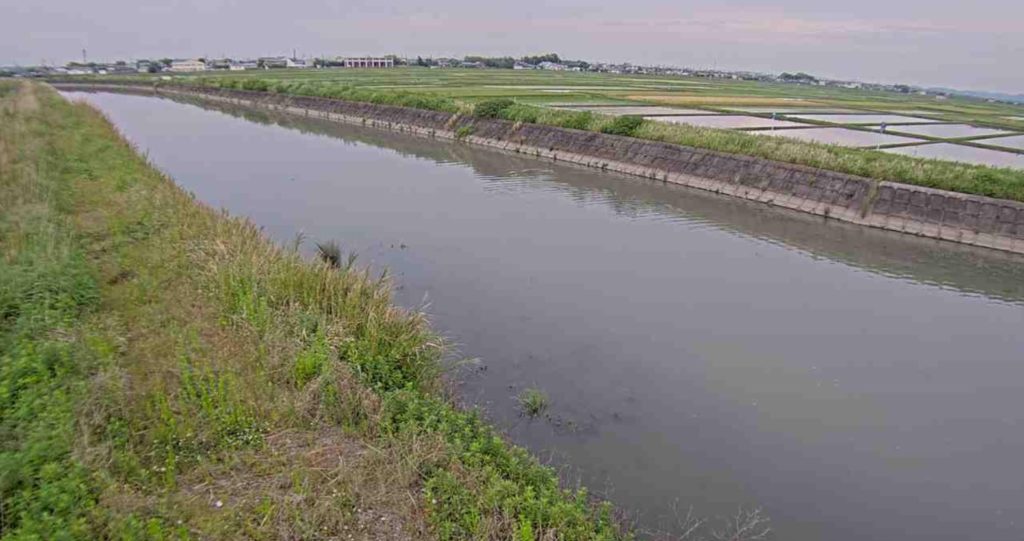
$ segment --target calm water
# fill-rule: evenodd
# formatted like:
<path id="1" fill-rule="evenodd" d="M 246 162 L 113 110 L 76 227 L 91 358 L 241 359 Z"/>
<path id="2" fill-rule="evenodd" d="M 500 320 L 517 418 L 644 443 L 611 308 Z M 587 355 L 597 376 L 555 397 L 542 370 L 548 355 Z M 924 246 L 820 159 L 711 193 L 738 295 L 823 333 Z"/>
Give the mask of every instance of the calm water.
<path id="1" fill-rule="evenodd" d="M 922 125 L 894 126 L 887 128 L 890 131 L 896 131 L 904 133 L 942 138 L 952 138 L 971 137 L 993 135 L 1001 133 L 1006 133 L 1006 130 L 995 129 L 978 127 L 964 124 L 933 124 L 931 125 Z M 873 127 L 873 129 L 878 129 L 881 127 Z"/>
<path id="2" fill-rule="evenodd" d="M 970 164 L 989 165 L 995 167 L 1007 167 L 1019 169 L 1024 169 L 1024 154 L 979 148 L 949 143 L 936 143 L 917 146 L 903 147 L 883 150 L 890 152 L 924 158 L 931 158 L 955 161 Z"/>
<path id="3" fill-rule="evenodd" d="M 921 139 L 841 128 L 810 128 L 806 129 L 782 130 L 758 133 L 763 134 L 829 144 L 835 144 L 854 147 L 867 147 L 888 144 L 921 142 Z"/>
<path id="4" fill-rule="evenodd" d="M 464 393 L 515 439 L 561 465 L 653 526 L 669 525 L 674 507 L 709 515 L 727 514 L 740 505 L 761 505 L 772 518 L 778 540 L 955 540 L 1020 541 L 1024 534 L 1024 259 L 817 220 L 681 188 L 391 133 L 228 110 L 215 111 L 155 98 L 75 93 L 100 107 L 154 162 L 204 201 L 250 217 L 276 239 L 288 242 L 301 230 L 312 240 L 338 239 L 368 264 L 393 269 L 399 303 L 427 308 L 436 327 L 487 368 L 465 375 Z M 551 419 L 528 421 L 516 416 L 513 397 L 524 386 L 539 386 L 552 397 Z"/>
<path id="5" fill-rule="evenodd" d="M 931 120 L 915 117 L 879 114 L 878 115 L 864 114 L 850 114 L 828 115 L 801 114 L 799 115 L 792 115 L 797 118 L 829 122 L 839 124 L 878 124 L 884 122 L 889 124 L 902 123 L 922 123 L 935 122 Z"/>

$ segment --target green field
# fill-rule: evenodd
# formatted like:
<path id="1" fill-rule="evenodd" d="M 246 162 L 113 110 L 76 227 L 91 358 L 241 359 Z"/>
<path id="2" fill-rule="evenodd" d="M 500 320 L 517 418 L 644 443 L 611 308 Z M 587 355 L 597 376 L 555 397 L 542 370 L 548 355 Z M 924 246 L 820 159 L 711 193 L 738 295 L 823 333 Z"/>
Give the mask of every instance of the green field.
<path id="1" fill-rule="evenodd" d="M 534 104 L 586 103 L 671 105 L 698 108 L 716 112 L 730 106 L 806 107 L 810 109 L 841 108 L 870 112 L 926 111 L 925 115 L 946 121 L 969 122 L 1016 131 L 1024 131 L 1024 121 L 1005 118 L 1024 115 L 1024 106 L 1014 106 L 953 97 L 940 101 L 933 97 L 848 89 L 716 79 L 529 70 L 396 68 L 386 69 L 265 70 L 227 73 L 208 72 L 187 76 L 201 78 L 250 78 L 344 84 L 367 89 L 396 90 L 445 96 L 472 102 L 498 97 L 507 97 Z"/>

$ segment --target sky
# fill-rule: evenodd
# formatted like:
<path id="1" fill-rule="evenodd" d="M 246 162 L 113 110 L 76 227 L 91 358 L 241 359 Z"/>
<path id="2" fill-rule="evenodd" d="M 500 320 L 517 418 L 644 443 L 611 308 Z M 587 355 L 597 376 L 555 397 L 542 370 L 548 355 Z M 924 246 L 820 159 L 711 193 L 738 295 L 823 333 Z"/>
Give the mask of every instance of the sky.
<path id="1" fill-rule="evenodd" d="M 240 0 L 0 0 L 0 64 L 60 64 L 81 59 L 83 47 L 92 61 L 157 57 L 251 57 L 297 53 L 301 56 L 381 54 L 408 56 L 521 55 L 554 52 L 565 58 L 769 72 L 802 71 L 825 77 L 1024 94 L 1024 0 L 769 0 L 666 1 L 524 0 L 497 2 L 470 0 L 327 1 L 247 2 Z"/>

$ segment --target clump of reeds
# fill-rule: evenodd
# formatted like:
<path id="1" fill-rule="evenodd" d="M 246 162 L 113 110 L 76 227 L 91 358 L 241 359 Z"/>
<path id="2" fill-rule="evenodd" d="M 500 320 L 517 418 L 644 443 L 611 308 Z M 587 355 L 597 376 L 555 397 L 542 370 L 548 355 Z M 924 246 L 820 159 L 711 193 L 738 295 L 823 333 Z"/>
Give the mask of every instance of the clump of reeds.
<path id="1" fill-rule="evenodd" d="M 528 388 L 518 395 L 517 399 L 521 408 L 523 413 L 528 416 L 533 417 L 540 415 L 543 411 L 547 409 L 549 403 L 547 395 L 541 390 L 534 388 Z"/>
<path id="2" fill-rule="evenodd" d="M 340 268 L 342 255 L 340 245 L 335 241 L 328 241 L 326 242 L 320 242 L 316 243 L 317 255 L 321 260 L 327 263 L 334 268 Z"/>

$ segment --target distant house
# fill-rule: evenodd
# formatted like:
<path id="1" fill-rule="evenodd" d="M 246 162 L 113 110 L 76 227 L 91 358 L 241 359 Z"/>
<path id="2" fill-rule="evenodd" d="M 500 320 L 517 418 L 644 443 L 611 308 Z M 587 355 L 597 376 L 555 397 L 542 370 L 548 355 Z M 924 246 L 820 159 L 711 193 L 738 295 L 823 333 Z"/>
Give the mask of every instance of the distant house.
<path id="1" fill-rule="evenodd" d="M 257 69 L 259 66 L 257 61 L 251 60 L 244 61 L 234 61 L 229 64 L 228 69 L 231 71 L 239 71 Z"/>
<path id="2" fill-rule="evenodd" d="M 258 60 L 258 65 L 265 69 L 269 69 L 284 68 L 288 67 L 288 59 L 284 57 L 263 57 Z"/>
<path id="3" fill-rule="evenodd" d="M 186 72 L 194 72 L 203 71 L 207 70 L 206 65 L 203 61 L 196 59 L 178 59 L 172 61 L 169 71 L 181 73 Z"/>
<path id="4" fill-rule="evenodd" d="M 391 57 L 350 57 L 343 59 L 343 66 L 349 68 L 394 68 L 394 59 Z"/>
<path id="5" fill-rule="evenodd" d="M 538 68 L 545 70 L 560 71 L 564 71 L 568 69 L 564 64 L 557 63 L 553 62 L 545 61 L 538 64 Z"/>
<path id="6" fill-rule="evenodd" d="M 536 66 L 529 64 L 517 61 L 513 66 L 513 70 L 531 70 L 536 69 Z"/>
<path id="7" fill-rule="evenodd" d="M 483 62 L 475 61 L 464 61 L 459 63 L 459 67 L 463 68 L 478 69 L 484 68 L 485 64 Z"/>
<path id="8" fill-rule="evenodd" d="M 130 66 L 122 61 L 118 63 L 100 64 L 95 67 L 95 71 L 100 74 L 121 74 L 134 73 L 138 70 L 133 66 Z"/>
<path id="9" fill-rule="evenodd" d="M 293 58 L 287 58 L 286 61 L 286 67 L 291 68 L 307 68 L 311 66 L 306 60 Z"/>
<path id="10" fill-rule="evenodd" d="M 206 65 L 208 70 L 226 70 L 230 68 L 231 62 L 229 59 L 215 59 L 211 60 L 207 60 Z"/>

